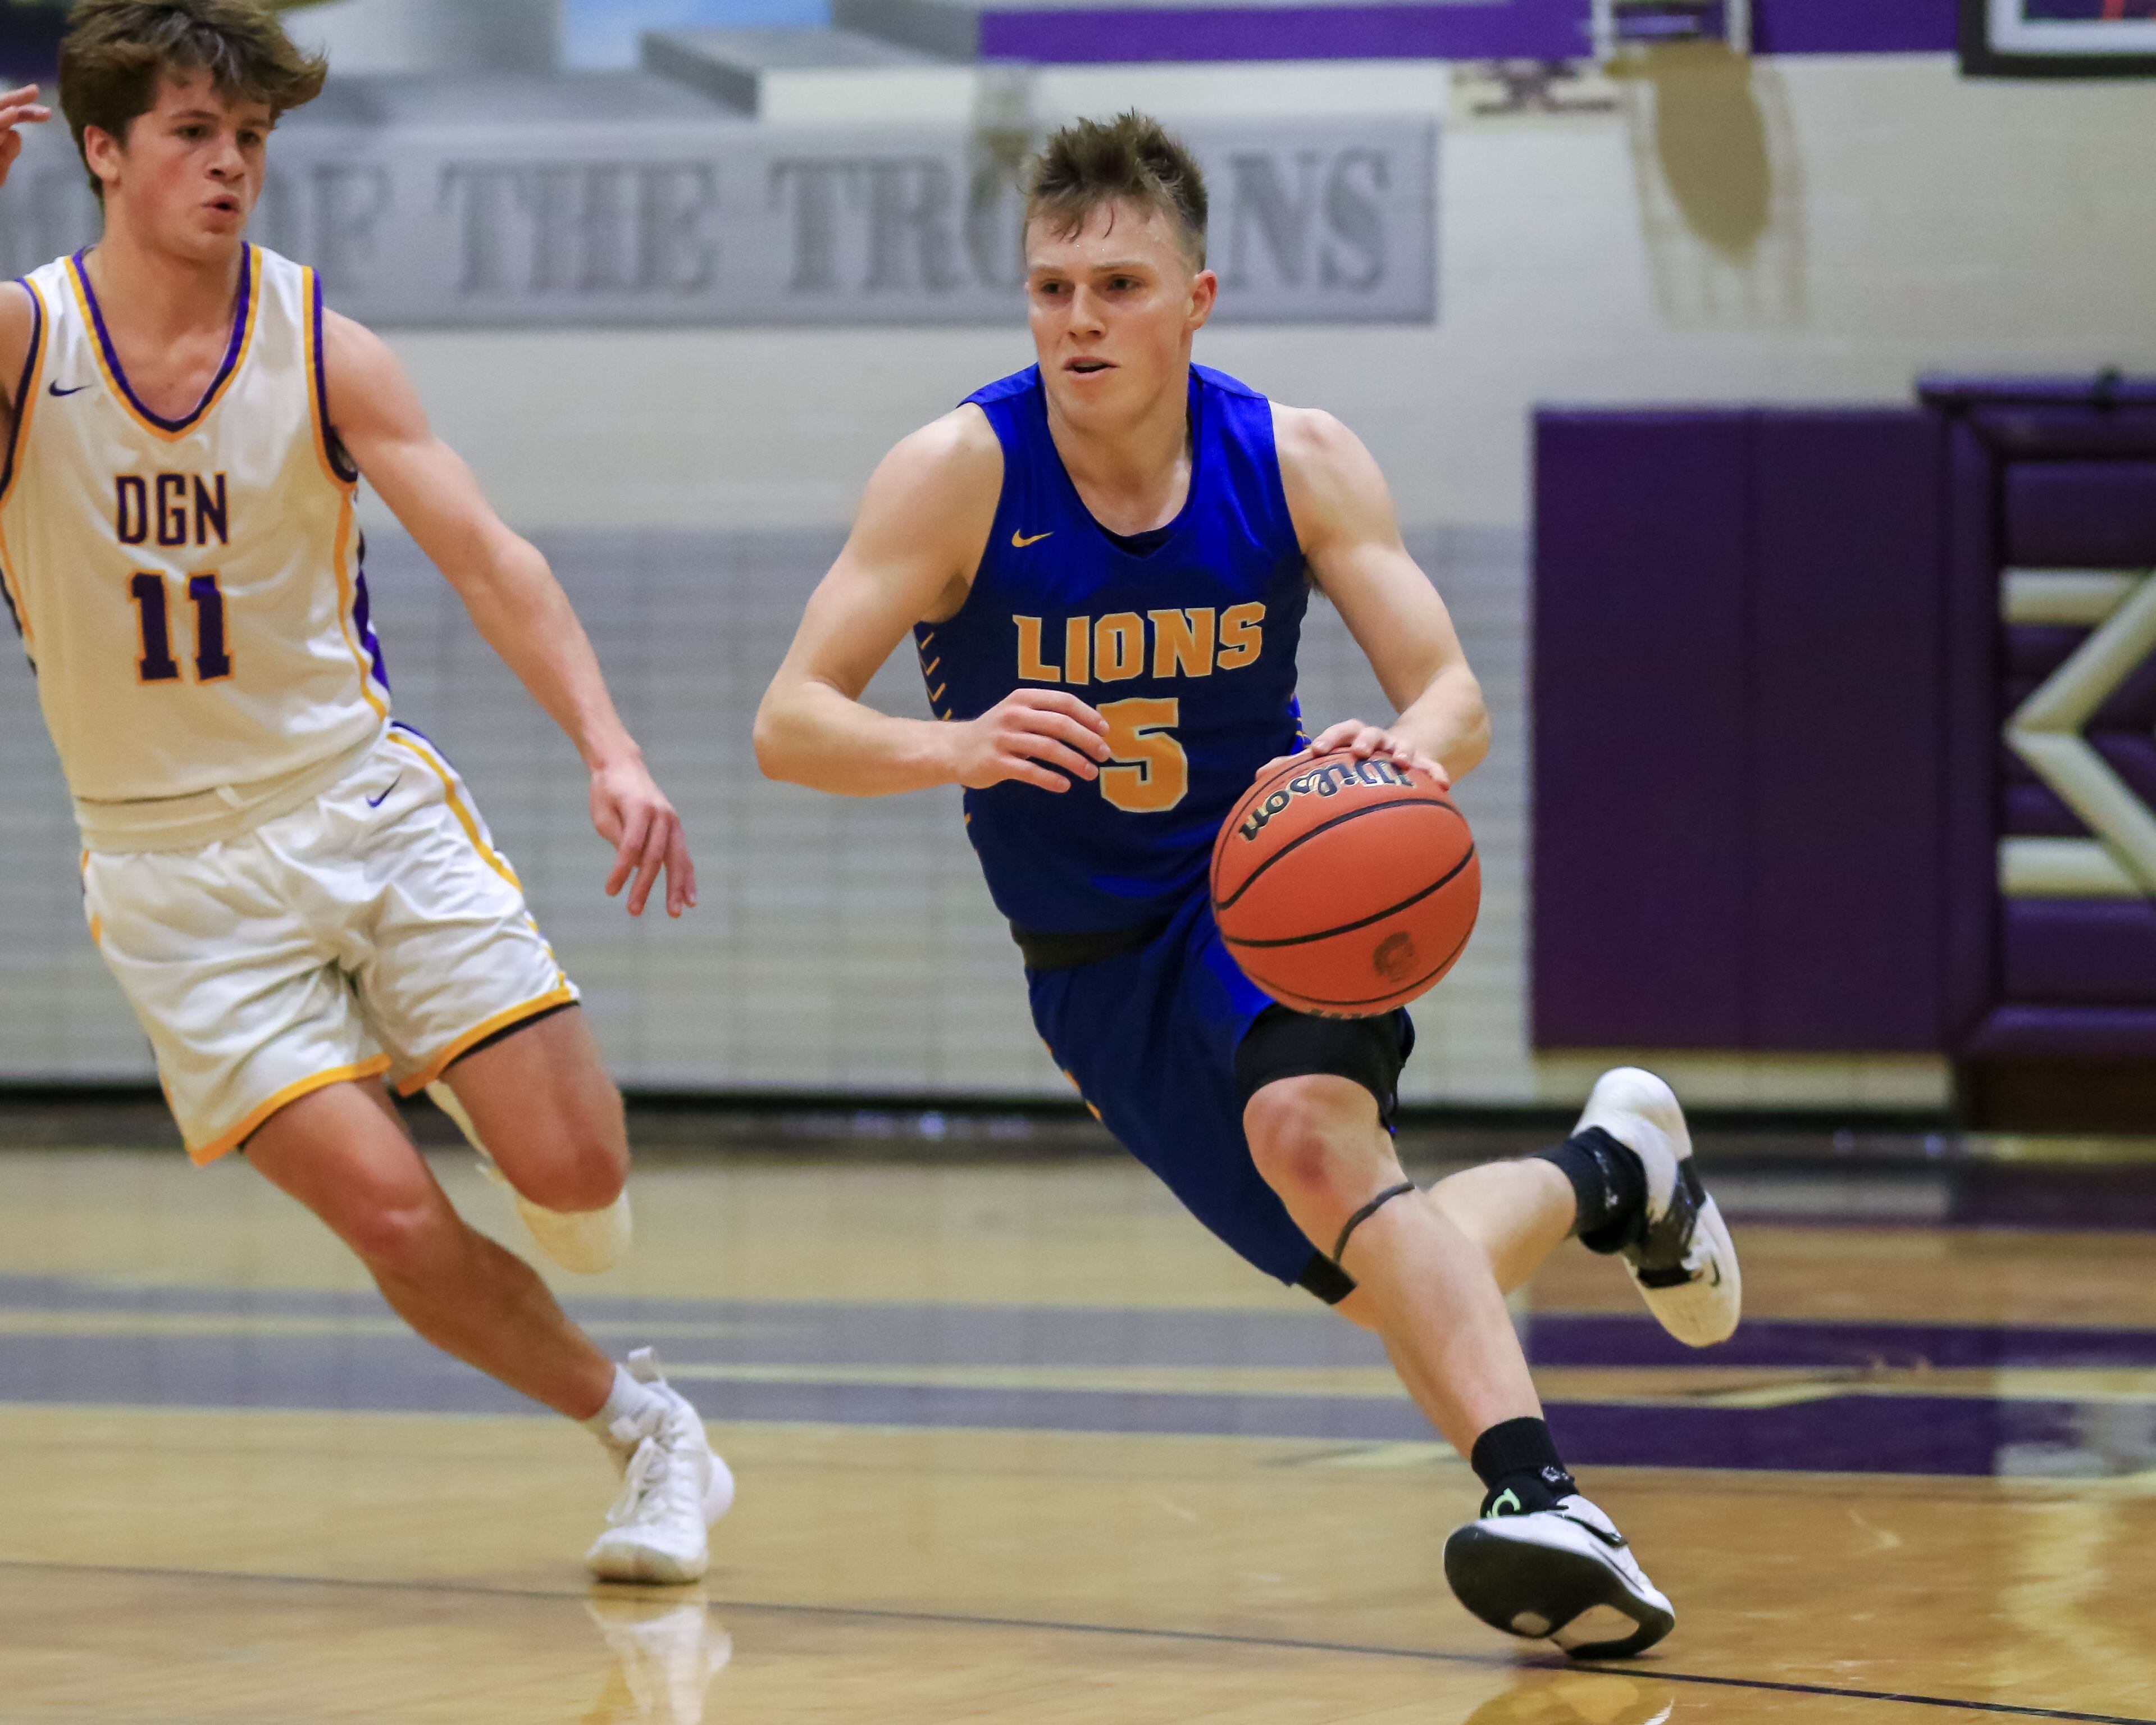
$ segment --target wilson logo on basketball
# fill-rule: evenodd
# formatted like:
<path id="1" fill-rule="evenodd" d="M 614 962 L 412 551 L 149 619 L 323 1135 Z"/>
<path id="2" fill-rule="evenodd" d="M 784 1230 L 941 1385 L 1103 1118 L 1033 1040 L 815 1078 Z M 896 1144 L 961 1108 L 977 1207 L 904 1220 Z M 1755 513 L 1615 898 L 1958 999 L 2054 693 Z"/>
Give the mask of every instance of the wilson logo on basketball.
<path id="1" fill-rule="evenodd" d="M 1271 793 L 1237 829 L 1244 840 L 1255 840 L 1273 818 L 1287 809 L 1296 798 L 1313 794 L 1324 798 L 1336 797 L 1342 788 L 1357 784 L 1378 787 L 1413 785 L 1411 777 L 1389 762 L 1370 760 L 1328 762 L 1290 781 L 1284 788 Z"/>

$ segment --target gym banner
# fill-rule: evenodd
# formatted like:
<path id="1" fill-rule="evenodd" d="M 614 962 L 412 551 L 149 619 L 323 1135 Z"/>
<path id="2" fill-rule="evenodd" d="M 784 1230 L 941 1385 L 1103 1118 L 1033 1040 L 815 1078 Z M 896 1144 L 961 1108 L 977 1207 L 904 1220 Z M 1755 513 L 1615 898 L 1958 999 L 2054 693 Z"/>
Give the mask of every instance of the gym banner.
<path id="1" fill-rule="evenodd" d="M 1029 146 L 1022 135 L 901 129 L 784 129 L 696 121 L 347 126 L 296 116 L 278 131 L 254 238 L 321 269 L 332 305 L 362 321 L 384 326 L 491 326 L 1010 324 L 1024 317 L 1018 167 Z M 1429 322 L 1435 319 L 1435 126 L 1425 117 L 1338 119 L 1204 121 L 1182 130 L 1206 168 L 1211 196 L 1210 262 L 1222 279 L 1224 322 Z M 95 239 L 99 212 L 64 130 L 36 130 L 0 199 L 0 265 L 12 276 Z"/>
<path id="2" fill-rule="evenodd" d="M 1962 69 L 1974 75 L 2052 77 L 2156 76 L 2156 0 L 1962 0 Z"/>

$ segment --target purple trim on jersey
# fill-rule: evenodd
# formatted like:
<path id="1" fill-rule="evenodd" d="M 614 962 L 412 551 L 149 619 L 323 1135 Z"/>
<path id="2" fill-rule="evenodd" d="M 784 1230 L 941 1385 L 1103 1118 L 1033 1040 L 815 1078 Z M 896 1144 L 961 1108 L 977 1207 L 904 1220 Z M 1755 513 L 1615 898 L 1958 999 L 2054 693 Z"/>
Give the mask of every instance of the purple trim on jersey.
<path id="1" fill-rule="evenodd" d="M 359 538 L 354 588 L 355 594 L 352 613 L 355 632 L 370 661 L 374 678 L 386 693 L 391 687 L 383 651 L 371 624 L 371 601 L 367 583 L 364 566 L 366 543 L 363 532 Z"/>
<path id="2" fill-rule="evenodd" d="M 311 272 L 313 348 L 311 361 L 315 369 L 316 401 L 318 407 L 318 434 L 322 440 L 323 453 L 333 472 L 349 484 L 357 484 L 362 476 L 339 440 L 331 423 L 326 368 L 323 291 L 319 272 Z M 365 599 L 363 572 L 360 582 L 360 608 L 363 616 Z M 377 669 L 380 664 L 379 649 L 376 651 Z"/>
<path id="3" fill-rule="evenodd" d="M 87 249 L 75 254 L 72 260 L 109 372 L 136 412 L 158 429 L 172 434 L 185 432 L 198 422 L 214 402 L 241 359 L 252 305 L 254 269 L 254 247 L 244 242 L 239 286 L 231 335 L 223 363 L 196 408 L 180 420 L 169 419 L 151 412 L 135 393 L 125 372 L 103 316 L 101 306 L 85 264 Z"/>
<path id="4" fill-rule="evenodd" d="M 5 500 L 14 480 L 21 430 L 26 417 L 25 403 L 38 376 L 45 336 L 44 314 L 41 298 L 24 279 L 17 279 L 32 303 L 33 316 L 33 335 L 14 398 L 15 408 L 8 441 L 4 465 L 0 465 L 0 500 Z M 0 602 L 4 602 L 8 619 L 20 638 L 24 636 L 20 614 L 16 606 L 4 565 L 0 565 Z"/>

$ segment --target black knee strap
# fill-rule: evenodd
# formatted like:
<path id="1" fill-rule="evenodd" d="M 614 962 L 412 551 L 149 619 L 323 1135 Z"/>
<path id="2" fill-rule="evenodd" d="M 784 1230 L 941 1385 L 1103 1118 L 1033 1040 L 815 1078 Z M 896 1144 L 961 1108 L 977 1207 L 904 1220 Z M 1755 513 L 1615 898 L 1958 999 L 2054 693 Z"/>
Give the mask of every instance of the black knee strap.
<path id="1" fill-rule="evenodd" d="M 1332 1256 L 1335 1264 L 1343 1264 L 1345 1250 L 1353 1232 L 1380 1209 L 1397 1197 L 1419 1190 L 1412 1181 L 1404 1181 L 1384 1190 L 1353 1213 L 1341 1230 Z"/>

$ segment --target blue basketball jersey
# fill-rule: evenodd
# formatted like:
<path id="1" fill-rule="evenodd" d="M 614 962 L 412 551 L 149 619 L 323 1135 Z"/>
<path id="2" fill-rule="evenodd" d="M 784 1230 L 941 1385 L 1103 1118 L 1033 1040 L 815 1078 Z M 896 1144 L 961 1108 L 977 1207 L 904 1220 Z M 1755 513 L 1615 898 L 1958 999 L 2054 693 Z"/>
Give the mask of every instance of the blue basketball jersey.
<path id="1" fill-rule="evenodd" d="M 1121 542 L 1091 517 L 1050 439 L 1044 384 L 1035 366 L 968 397 L 988 415 L 1002 445 L 1005 470 L 993 530 L 966 603 L 954 618 L 915 631 L 932 707 L 940 719 L 970 721 L 1023 685 L 1064 689 L 1095 707 L 1108 722 L 1112 757 L 1098 778 L 1059 793 L 1013 781 L 965 794 L 968 828 L 998 907 L 1015 923 L 1045 932 L 1083 933 L 1129 928 L 1170 914 L 1203 884 L 1218 829 L 1265 761 L 1300 747 L 1296 659 L 1307 599 L 1306 565 L 1284 495 L 1268 400 L 1220 372 L 1194 366 L 1188 388 L 1193 465 L 1187 502 L 1167 529 Z"/>

